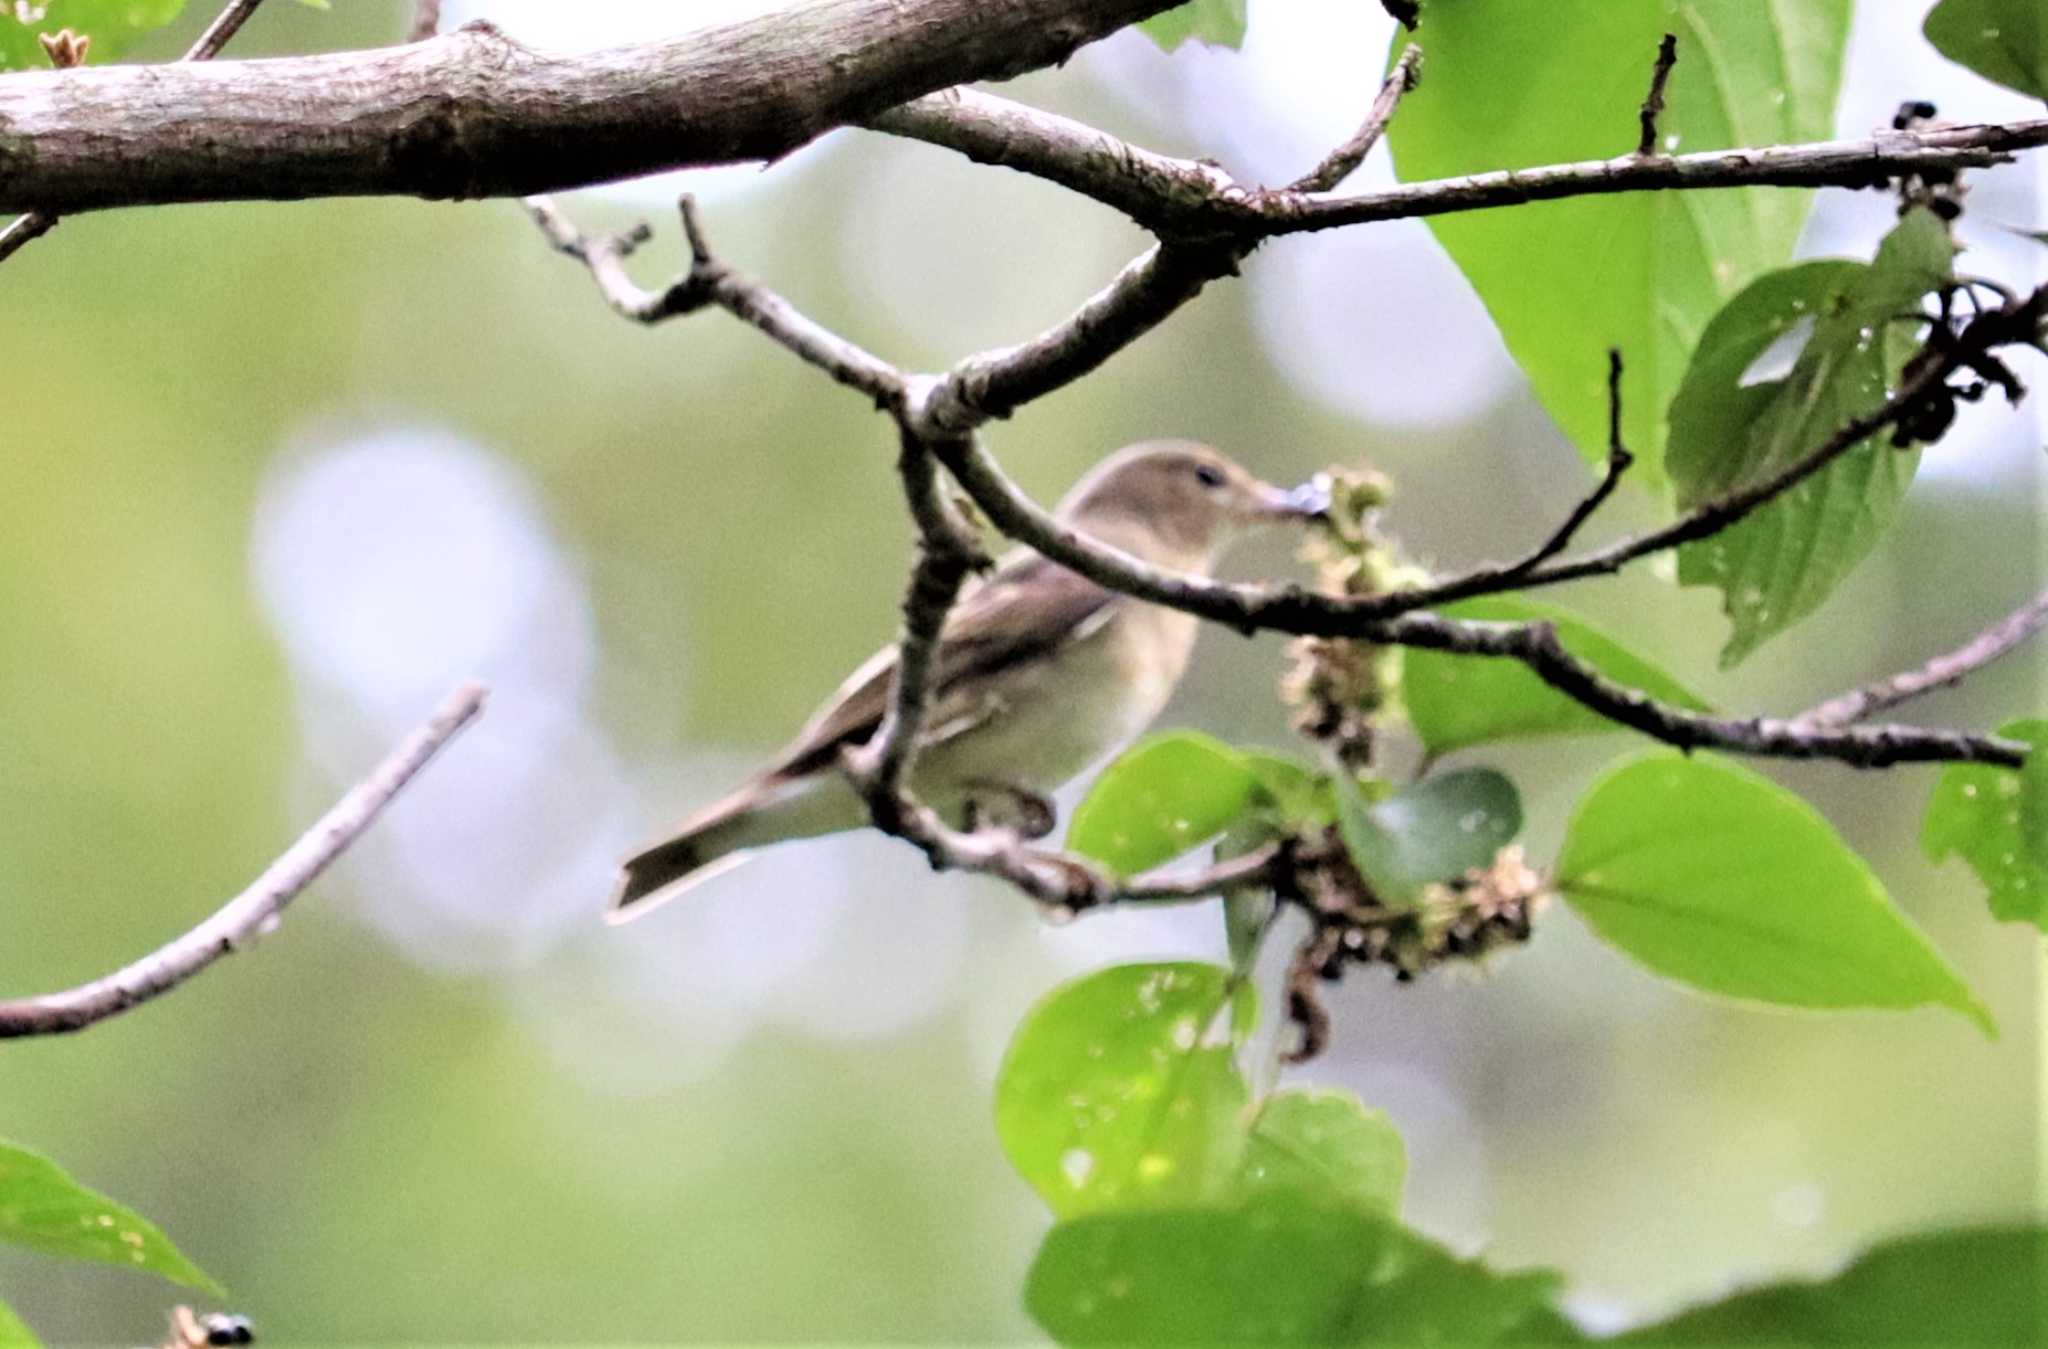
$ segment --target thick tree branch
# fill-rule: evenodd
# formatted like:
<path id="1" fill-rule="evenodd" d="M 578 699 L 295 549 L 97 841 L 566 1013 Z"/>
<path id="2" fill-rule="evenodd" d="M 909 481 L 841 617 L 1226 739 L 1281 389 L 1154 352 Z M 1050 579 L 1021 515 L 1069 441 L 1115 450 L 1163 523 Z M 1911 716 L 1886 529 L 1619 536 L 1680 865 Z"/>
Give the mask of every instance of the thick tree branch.
<path id="1" fill-rule="evenodd" d="M 968 98 L 950 111 L 929 101 L 890 119 L 887 110 L 958 83 L 1006 78 L 1065 59 L 1078 47 L 1170 6 L 1171 0 L 825 0 L 661 42 L 572 56 L 537 53 L 480 24 L 404 47 L 255 61 L 0 76 L 0 209 L 68 212 L 159 203 L 352 195 L 519 196 L 683 167 L 777 158 L 836 126 L 871 122 L 1029 170 L 1141 214 L 1166 237 L 1257 237 L 1578 195 L 1684 187 L 1869 185 L 1904 174 L 1982 166 L 2048 140 L 2048 121 L 1896 131 L 1861 140 L 1598 161 L 1482 174 L 1346 197 L 1242 187 L 1204 166 L 1124 150 L 1095 129 Z"/>
<path id="2" fill-rule="evenodd" d="M 408 45 L 369 51 L 178 67 L 99 67 L 59 75 L 31 72 L 0 76 L 0 206 L 63 212 L 167 202 L 376 194 L 435 198 L 525 195 L 681 167 L 777 158 L 830 130 L 956 83 L 1009 77 L 1064 60 L 1081 46 L 1171 5 L 1165 0 L 816 0 L 809 4 L 661 41 L 571 56 L 535 52 L 483 24 Z"/>
<path id="3" fill-rule="evenodd" d="M 1846 725 L 1943 687 L 1951 686 L 2014 650 L 2048 623 L 2048 591 L 2043 592 L 1954 650 L 1932 658 L 1920 666 L 1871 683 L 1817 705 L 1797 718 L 1800 723 L 1818 726 Z"/>
<path id="4" fill-rule="evenodd" d="M 66 991 L 0 1003 L 0 1039 L 47 1035 L 79 1030 L 124 1012 L 173 989 L 222 958 L 241 949 L 275 925 L 285 908 L 372 825 L 382 811 L 457 733 L 481 712 L 486 691 L 473 683 L 458 689 L 426 725 L 411 735 L 370 776 L 352 789 L 250 886 L 193 929 L 141 959 L 109 975 Z"/>

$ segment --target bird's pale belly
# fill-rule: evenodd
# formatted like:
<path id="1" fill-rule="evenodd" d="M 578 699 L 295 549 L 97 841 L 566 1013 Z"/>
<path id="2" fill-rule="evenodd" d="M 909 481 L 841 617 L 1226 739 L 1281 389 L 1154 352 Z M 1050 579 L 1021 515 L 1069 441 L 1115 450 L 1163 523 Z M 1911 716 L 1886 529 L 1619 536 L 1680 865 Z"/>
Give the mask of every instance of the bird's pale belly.
<path id="1" fill-rule="evenodd" d="M 1052 792 L 1137 737 L 1161 711 L 1184 669 L 1197 624 L 1191 616 L 1124 600 L 1128 607 L 1099 631 L 1075 643 L 1024 676 L 1003 682 L 1003 707 L 978 726 L 932 745 L 916 762 L 916 790 L 945 812 L 977 783 L 1016 787 L 1039 793 Z"/>

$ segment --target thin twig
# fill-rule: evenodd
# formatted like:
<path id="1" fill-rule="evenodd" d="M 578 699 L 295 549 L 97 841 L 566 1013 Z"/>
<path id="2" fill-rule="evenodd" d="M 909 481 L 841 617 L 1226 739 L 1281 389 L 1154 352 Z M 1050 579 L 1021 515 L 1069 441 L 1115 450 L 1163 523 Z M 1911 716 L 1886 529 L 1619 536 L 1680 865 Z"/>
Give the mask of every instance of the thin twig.
<path id="1" fill-rule="evenodd" d="M 208 61 L 217 55 L 264 0 L 230 0 L 180 59 L 184 62 Z M 4 262 L 28 243 L 46 234 L 56 226 L 60 217 L 54 213 L 31 211 L 18 217 L 0 232 L 0 262 Z"/>
<path id="2" fill-rule="evenodd" d="M 1950 652 L 1931 658 L 1921 666 L 1878 680 L 1819 704 L 1797 717 L 1798 722 L 1820 726 L 1846 725 L 1943 687 L 1951 686 L 2015 649 L 2048 624 L 2048 591 L 2045 591 Z"/>
<path id="3" fill-rule="evenodd" d="M 1976 762 L 2018 767 L 2031 747 L 1998 737 L 1899 725 L 1840 728 L 1813 725 L 1802 719 L 1715 717 L 1673 707 L 1605 677 L 1596 667 L 1569 652 L 1548 622 L 1497 624 L 1446 619 L 1432 614 L 1407 614 L 1374 628 L 1373 640 L 1389 644 L 1518 660 L 1559 692 L 1609 720 L 1683 750 L 1712 749 L 1755 757 L 1835 761 L 1870 770 L 1910 762 Z"/>
<path id="4" fill-rule="evenodd" d="M 1271 843 L 1231 859 L 1213 863 L 1196 870 L 1155 870 L 1119 883 L 1116 888 L 1117 897 L 1124 900 L 1161 901 L 1177 899 L 1197 899 L 1241 889 L 1270 887 L 1287 864 L 1284 844 Z"/>
<path id="5" fill-rule="evenodd" d="M 374 772 L 351 790 L 247 888 L 197 926 L 148 955 L 109 975 L 61 992 L 0 1003 L 0 1039 L 74 1032 L 122 1013 L 167 992 L 271 929 L 287 906 L 372 825 L 382 811 L 448 741 L 481 712 L 486 692 L 480 685 L 466 684 L 455 692 L 430 721 L 406 739 Z"/>
<path id="6" fill-rule="evenodd" d="M 1623 442 L 1621 386 L 1623 363 L 1620 349 L 1610 348 L 1609 355 L 1608 400 L 1609 406 L 1609 442 L 1607 463 L 1602 479 L 1592 492 L 1580 501 L 1566 518 L 1540 546 L 1520 561 L 1507 567 L 1508 576 L 1525 576 L 1550 559 L 1563 553 L 1581 528 L 1611 496 L 1635 460 Z"/>
<path id="7" fill-rule="evenodd" d="M 1666 32 L 1660 42 L 1647 95 L 1639 110 L 1640 134 L 1636 154 L 1645 158 L 1657 153 L 1658 120 L 1666 106 L 1665 95 L 1668 81 L 1677 58 L 1676 36 Z"/>
<path id="8" fill-rule="evenodd" d="M 1374 619 L 1346 612 L 1348 601 L 1301 590 L 1229 586 L 1159 569 L 1061 523 L 1024 495 L 979 446 L 945 450 L 944 463 L 998 530 L 1110 589 L 1188 611 L 1247 632 L 1270 629 L 1519 660 L 1564 694 L 1611 720 L 1682 748 L 1711 748 L 1767 757 L 1834 759 L 1863 768 L 1912 761 L 1970 761 L 2017 765 L 2027 747 L 1994 737 L 1894 726 L 1835 731 L 1783 720 L 1714 718 L 1671 707 L 1612 681 L 1565 649 L 1547 624 L 1485 624 L 1415 612 Z"/>
<path id="9" fill-rule="evenodd" d="M 1868 768 L 1909 761 L 2021 762 L 2026 747 L 2002 739 L 1907 727 L 1831 730 L 1788 721 L 1717 719 L 1660 704 L 1609 680 L 1566 650 L 1545 625 L 1477 625 L 1413 611 L 1453 599 L 1613 572 L 1630 560 L 1726 529 L 1912 410 L 1995 341 L 2015 341 L 2048 288 L 2007 311 L 1989 311 L 1951 341 L 1925 351 L 1885 406 L 1844 425 L 1803 459 L 1766 481 L 1710 501 L 1671 526 L 1572 561 L 1484 568 L 1417 591 L 1355 597 L 1317 595 L 1301 588 L 1231 585 L 1154 567 L 1060 523 L 1023 493 L 970 434 L 986 417 L 1097 366 L 1192 293 L 1185 281 L 1216 265 L 1211 255 L 1191 273 L 1176 273 L 1169 260 L 1189 256 L 1188 246 L 1158 246 L 1069 321 L 1033 343 L 964 361 L 941 380 L 913 380 L 863 352 L 864 366 L 886 372 L 887 382 L 848 379 L 827 356 L 851 345 L 801 316 L 765 286 L 735 280 L 712 257 L 687 199 L 683 216 L 693 253 L 692 273 L 659 294 L 635 288 L 617 264 L 626 243 L 586 240 L 544 201 L 528 205 L 555 246 L 586 262 L 617 309 L 645 321 L 716 302 L 763 327 L 790 349 L 856 387 L 870 387 L 903 427 L 907 493 L 923 535 L 935 517 L 925 503 L 942 500 L 926 456 L 943 464 L 1002 532 L 1105 586 L 1251 632 L 1266 629 L 1516 659 L 1587 708 L 1671 744 L 1775 757 L 1830 758 Z M 1000 872 L 1046 902 L 1075 907 L 1105 891 L 1085 868 L 1078 874 L 1062 859 L 952 830 L 902 790 L 926 682 L 912 646 L 907 681 L 901 664 L 890 711 L 898 731 L 878 738 L 875 753 L 849 764 L 879 826 L 919 844 L 937 865 Z M 944 548 L 923 553 L 906 612 L 906 643 L 935 643 L 958 584 Z M 1611 474 L 1619 445 L 1618 374 L 1610 364 Z M 763 312 L 784 316 L 774 328 L 752 317 Z"/>
<path id="10" fill-rule="evenodd" d="M 416 0 L 413 19 L 407 35 L 407 42 L 419 42 L 434 37 L 439 29 L 442 5 L 440 0 Z"/>
<path id="11" fill-rule="evenodd" d="M 904 627 L 898 643 L 888 708 L 878 729 L 864 746 L 848 755 L 847 770 L 884 829 L 898 833 L 893 826 L 908 801 L 904 787 L 921 735 L 946 618 L 971 570 L 987 561 L 946 497 L 932 452 L 906 427 L 900 433 L 899 469 L 910 510 L 919 529 L 919 554 L 903 605 Z"/>
<path id="12" fill-rule="evenodd" d="M 1363 123 L 1352 137 L 1325 157 L 1321 163 L 1289 185 L 1290 190 L 1300 192 L 1326 192 L 1334 189 L 1357 169 L 1385 132 L 1403 96 L 1418 85 L 1422 50 L 1415 43 L 1408 43 L 1385 79 Z"/>
<path id="13" fill-rule="evenodd" d="M 181 59 L 187 62 L 208 61 L 217 56 L 260 6 L 264 0 L 231 0 L 215 17 Z"/>
<path id="14" fill-rule="evenodd" d="M 659 292 L 639 287 L 625 270 L 624 260 L 653 234 L 645 223 L 622 235 L 589 236 L 577 228 L 549 197 L 537 196 L 523 199 L 528 213 L 555 249 L 587 266 L 603 297 L 621 316 L 649 325 L 711 306 L 726 309 L 843 384 L 867 394 L 881 409 L 899 408 L 906 393 L 904 372 L 804 316 L 775 292 L 726 266 L 712 255 L 698 219 L 693 198 L 686 195 L 679 200 L 679 213 L 692 256 L 689 270 Z"/>

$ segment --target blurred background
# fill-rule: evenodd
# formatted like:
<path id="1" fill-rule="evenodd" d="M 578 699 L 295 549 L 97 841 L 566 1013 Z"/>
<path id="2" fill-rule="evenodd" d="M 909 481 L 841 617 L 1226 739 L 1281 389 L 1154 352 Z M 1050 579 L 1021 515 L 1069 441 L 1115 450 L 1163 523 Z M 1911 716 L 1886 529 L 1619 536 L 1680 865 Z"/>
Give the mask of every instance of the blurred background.
<path id="1" fill-rule="evenodd" d="M 0 1130 L 159 1221 L 272 1340 L 1031 1340 L 1018 1289 L 1047 1217 L 996 1150 L 989 1089 L 1007 1034 L 1034 999 L 1076 972 L 1131 958 L 1222 955 L 1215 907 L 1109 914 L 1050 930 L 998 885 L 930 875 L 910 848 L 872 837 L 787 849 L 626 930 L 597 922 L 614 860 L 743 774 L 892 629 L 910 543 L 882 419 L 754 333 L 718 314 L 642 331 L 607 312 L 581 269 L 548 253 L 516 205 L 348 201 L 124 212 L 71 219 L 0 273 L 0 340 L 12 368 L 0 538 L 0 988 L 26 994 L 92 977 L 181 931 L 242 885 L 463 677 L 492 685 L 490 711 L 262 946 L 155 1005 L 74 1038 L 17 1043 L 0 1052 Z M 1461 1250 L 1564 1270 L 1581 1317 L 1608 1326 L 1757 1278 L 1823 1271 L 1883 1235 L 2037 1211 L 2042 1137 L 2039 934 L 1993 923 L 1962 865 L 1929 866 L 1915 843 L 1932 769 L 1770 768 L 1824 809 L 1999 1016 L 1995 1044 L 1952 1015 L 1773 1015 L 1681 994 L 1612 955 L 1562 910 L 1488 972 L 1399 987 L 1370 970 L 1334 992 L 1335 1047 L 1292 1079 L 1350 1087 L 1401 1125 L 1412 1157 L 1408 1218 Z M 1280 240 L 1098 376 L 993 429 L 995 450 L 1045 500 L 1122 442 L 1171 433 L 1209 439 L 1276 481 L 1368 457 L 1398 481 L 1392 524 L 1419 559 L 1456 566 L 1533 543 L 1584 488 L 1585 472 L 1531 398 L 1470 291 L 1418 224 Z M 565 200 L 587 227 L 652 216 L 662 232 L 636 263 L 653 282 L 679 261 L 672 198 L 696 190 L 721 253 L 884 356 L 926 367 L 1037 332 L 1098 286 L 1144 241 L 1115 215 L 1039 182 L 874 134 L 837 133 L 780 164 L 618 185 Z M 1724 676 L 1717 596 L 1639 573 L 1565 595 L 1727 707 L 1787 711 L 1950 646 L 2040 586 L 2039 401 L 2018 416 L 1987 406 L 1927 459 L 1904 524 L 1815 619 Z M 1373 90 L 1392 25 L 1361 0 L 1254 0 L 1246 50 L 1163 53 L 1127 33 L 1005 91 L 1264 182 L 1294 175 L 1353 128 Z M 1861 135 L 1912 96 L 1962 120 L 2031 114 L 2024 103 L 1943 62 L 1917 34 L 1927 0 L 1861 0 L 1839 127 Z M 139 1276 L 0 1252 L 0 1290 L 53 1341 L 140 1342 L 178 1292 Z M 1278 641 L 1211 632 L 1166 722 L 1285 747 Z M 448 8 L 559 48 L 623 41 L 774 7 L 765 0 L 585 5 L 477 0 Z M 2048 225 L 2039 158 L 1978 177 L 1965 230 L 1973 269 L 2022 283 L 2044 256 L 1992 224 Z M 270 4 L 230 53 L 247 56 L 395 42 L 410 6 L 359 1 L 330 11 Z M 1625 737 L 1488 753 L 1523 785 L 1533 855 L 1548 857 L 1572 797 Z M 1919 711 L 1975 728 L 2043 707 L 2039 657 L 2019 656 Z M 1824 192 L 1802 252 L 1867 254 L 1891 215 L 1880 195 Z M 170 57 L 212 10 L 201 0 L 135 59 Z M 1238 560 L 1242 576 L 1288 567 L 1279 547 Z M 1650 518 L 1628 492 L 1605 529 Z"/>

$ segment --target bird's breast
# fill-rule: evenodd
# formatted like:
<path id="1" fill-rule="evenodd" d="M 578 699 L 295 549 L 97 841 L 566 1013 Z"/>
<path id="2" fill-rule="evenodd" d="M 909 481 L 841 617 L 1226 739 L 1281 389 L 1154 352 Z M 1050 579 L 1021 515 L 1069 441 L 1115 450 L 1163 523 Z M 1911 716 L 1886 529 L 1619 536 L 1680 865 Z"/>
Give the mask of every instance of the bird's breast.
<path id="1" fill-rule="evenodd" d="M 1051 792 L 1139 736 L 1165 706 L 1187 665 L 1199 623 L 1192 616 L 1119 597 L 1107 622 L 1025 670 L 1003 676 L 997 694 L 1001 704 L 983 724 L 935 745 L 918 761 L 919 788 L 943 799 L 946 787 L 972 780 L 1001 782 L 1040 792 Z"/>

